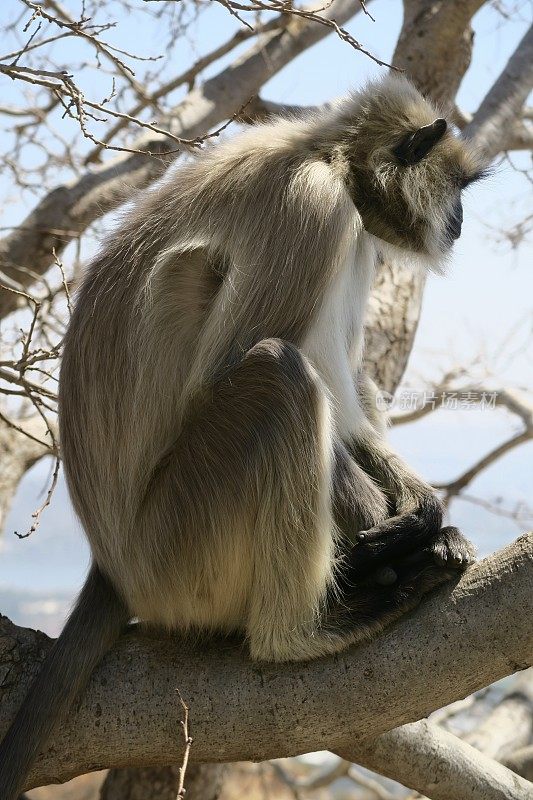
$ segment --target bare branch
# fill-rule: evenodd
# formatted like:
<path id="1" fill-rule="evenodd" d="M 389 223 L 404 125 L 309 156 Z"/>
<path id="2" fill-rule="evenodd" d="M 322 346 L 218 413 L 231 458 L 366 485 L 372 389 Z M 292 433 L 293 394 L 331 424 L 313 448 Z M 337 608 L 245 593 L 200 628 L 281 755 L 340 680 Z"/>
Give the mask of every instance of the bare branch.
<path id="1" fill-rule="evenodd" d="M 0 269 L 23 288 L 31 284 L 30 277 L 19 268 L 30 266 L 35 273 L 43 274 L 53 262 L 53 250 L 59 255 L 68 243 L 81 234 L 93 221 L 125 201 L 134 189 L 142 188 L 157 179 L 176 156 L 167 138 L 151 136 L 139 139 L 134 144 L 135 149 L 160 155 L 157 159 L 137 153 L 129 156 L 120 156 L 102 166 L 86 172 L 69 184 L 59 187 L 42 199 L 18 229 L 0 241 Z M 330 29 L 307 20 L 295 19 L 289 21 L 283 30 L 266 34 L 234 63 L 206 81 L 202 87 L 191 91 L 173 111 L 172 134 L 181 138 L 194 139 L 202 136 L 231 116 L 259 91 L 260 87 L 297 55 L 324 37 Z M 336 0 L 324 15 L 342 25 L 358 11 L 352 0 Z M 0 294 L 0 318 L 17 308 L 16 300 L 4 292 Z"/>
<path id="2" fill-rule="evenodd" d="M 506 133 L 503 139 L 505 150 L 509 151 L 524 150 L 533 150 L 533 130 L 531 125 L 526 125 L 523 120 L 517 120 Z"/>
<path id="3" fill-rule="evenodd" d="M 490 451 L 467 470 L 460 476 L 453 481 L 446 483 L 438 483 L 434 484 L 435 488 L 443 491 L 448 499 L 458 495 L 467 486 L 485 469 L 494 463 L 504 455 L 513 449 L 533 439 L 533 429 L 529 428 L 511 437 L 501 444 Z"/>
<path id="4" fill-rule="evenodd" d="M 84 24 L 88 21 L 83 19 L 75 21 L 59 2 L 53 2 L 54 10 L 60 16 L 56 17 L 47 13 L 42 5 L 26 0 L 18 0 L 32 10 L 35 15 L 62 29 L 66 29 L 69 33 L 86 40 L 101 54 L 105 56 L 128 82 L 139 96 L 144 96 L 144 87 L 135 80 L 133 71 L 122 60 L 117 57 L 110 46 L 101 41 L 98 37 L 84 29 Z"/>
<path id="5" fill-rule="evenodd" d="M 516 681 L 511 690 L 495 707 L 475 729 L 464 737 L 465 741 L 488 756 L 502 761 L 502 757 L 510 752 L 530 743 L 533 735 L 533 670 L 526 670 L 518 676 Z"/>
<path id="6" fill-rule="evenodd" d="M 98 162 L 102 152 L 115 136 L 128 125 L 128 118 L 137 117 L 146 107 L 155 103 L 184 84 L 192 84 L 197 75 L 210 65 L 234 49 L 240 44 L 250 38 L 283 28 L 288 23 L 288 17 L 280 16 L 262 25 L 257 25 L 251 30 L 247 28 L 240 29 L 228 40 L 223 44 L 206 55 L 200 58 L 190 67 L 139 101 L 131 110 L 114 124 L 102 139 L 102 144 L 96 146 L 88 155 L 85 160 L 86 164 Z"/>
<path id="7" fill-rule="evenodd" d="M 486 95 L 475 115 L 464 131 L 465 135 L 473 140 L 487 156 L 492 157 L 506 148 L 505 133 L 509 128 L 512 132 L 515 124 L 521 117 L 521 111 L 533 86 L 533 26 L 531 26 L 521 41 L 499 77 Z"/>
<path id="8" fill-rule="evenodd" d="M 533 745 L 529 745 L 529 746 L 521 748 L 504 758 L 503 763 L 512 771 L 530 781 L 533 781 Z"/>
<path id="9" fill-rule="evenodd" d="M 375 742 L 341 749 L 339 753 L 345 758 L 350 759 L 420 792 L 433 800 L 449 800 L 454 797 L 463 800 L 528 800 L 533 794 L 533 785 L 524 779 L 519 778 L 508 769 L 455 736 L 426 720 L 422 720 L 383 734 Z"/>
<path id="10" fill-rule="evenodd" d="M 3 420 L 0 424 L 0 451 L 2 455 L 0 459 L 0 532 L 19 483 L 26 472 L 39 460 L 45 456 L 52 454 L 50 441 L 46 442 L 46 427 L 41 417 L 36 414 L 23 420 L 24 433 L 20 434 L 8 423 Z"/>

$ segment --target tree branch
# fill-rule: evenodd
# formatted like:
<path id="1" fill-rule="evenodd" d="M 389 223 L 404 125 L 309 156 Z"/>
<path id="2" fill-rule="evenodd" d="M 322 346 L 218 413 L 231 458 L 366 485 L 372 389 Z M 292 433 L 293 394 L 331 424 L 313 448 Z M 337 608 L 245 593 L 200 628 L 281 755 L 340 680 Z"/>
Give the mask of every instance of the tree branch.
<path id="1" fill-rule="evenodd" d="M 467 486 L 484 470 L 496 462 L 504 455 L 516 447 L 521 445 L 529 441 L 533 438 L 533 430 L 529 428 L 508 439 L 487 453 L 460 476 L 451 482 L 445 483 L 433 483 L 435 488 L 443 491 L 448 499 L 457 496 Z"/>
<path id="2" fill-rule="evenodd" d="M 533 26 L 531 26 L 521 41 L 502 72 L 485 97 L 470 123 L 464 129 L 465 135 L 473 140 L 486 155 L 491 158 L 501 151 L 506 149 L 505 131 L 513 131 L 517 120 L 521 119 L 521 111 L 533 85 Z"/>
<path id="3" fill-rule="evenodd" d="M 486 774 L 491 783 L 491 792 L 504 786 L 504 798 L 515 796 L 516 787 L 513 776 L 495 769 L 492 759 L 496 759 L 528 780 L 532 779 L 519 770 L 515 770 L 502 756 L 529 743 L 533 729 L 533 670 L 526 670 L 517 677 L 512 689 L 481 722 L 476 728 L 463 737 L 464 741 L 489 759 L 489 763 L 480 764 L 477 756 L 457 746 L 455 738 L 441 738 L 439 731 L 441 727 L 435 723 L 440 715 L 439 723 L 451 710 L 460 711 L 461 701 L 441 710 L 432 716 L 429 730 L 425 720 L 385 734 L 378 738 L 375 749 L 370 743 L 365 743 L 362 749 L 349 755 L 359 758 L 364 765 L 390 777 L 390 749 L 394 750 L 394 771 L 398 781 L 411 784 L 403 776 L 407 774 L 411 760 L 418 753 L 418 772 L 420 776 L 417 787 L 423 794 L 416 792 L 409 800 L 441 796 L 434 794 L 434 776 L 439 774 L 439 787 L 444 775 L 445 783 L 444 797 L 449 800 L 445 792 L 450 790 L 450 781 L 457 786 L 451 796 L 487 798 L 486 788 L 483 784 L 483 775 L 490 766 Z M 469 786 L 470 795 L 463 795 L 463 785 Z M 475 697 L 465 698 L 470 704 L 475 702 Z M 433 745 L 427 743 L 428 731 Z M 475 794 L 481 784 L 481 794 Z M 533 793 L 533 786 L 527 789 Z M 519 797 L 523 795 L 521 787 Z"/>
<path id="4" fill-rule="evenodd" d="M 503 761 L 503 756 L 524 746 L 529 745 L 533 735 L 533 675 L 531 670 L 527 670 L 518 677 L 512 689 L 481 722 L 476 728 L 464 737 L 465 741 L 488 756 Z"/>
<path id="5" fill-rule="evenodd" d="M 426 720 L 422 720 L 402 727 L 384 734 L 367 745 L 344 748 L 338 752 L 344 758 L 356 761 L 369 769 L 376 771 L 410 788 L 415 789 L 433 800 L 450 800 L 456 798 L 462 800 L 529 800 L 533 795 L 533 785 L 457 737 Z"/>
<path id="6" fill-rule="evenodd" d="M 61 780 L 106 766 L 155 766 L 181 762 L 183 746 L 175 694 L 178 687 L 190 710 L 194 739 L 193 758 L 198 761 L 261 760 L 323 749 L 338 750 L 407 722 L 413 721 L 510 673 L 530 665 L 533 659 L 533 631 L 531 627 L 533 568 L 533 533 L 470 569 L 453 588 L 447 586 L 399 624 L 374 641 L 331 658 L 305 664 L 273 665 L 250 663 L 240 642 L 212 641 L 198 649 L 191 641 L 136 634 L 125 635 L 96 671 L 84 698 L 57 732 L 48 750 L 41 757 L 30 777 L 31 787 Z M 6 729 L 49 642 L 43 634 L 20 628 L 3 619 L 0 625 L 0 734 Z"/>
<path id="7" fill-rule="evenodd" d="M 19 227 L 0 242 L 0 270 L 22 287 L 30 286 L 33 279 L 28 273 L 20 271 L 19 267 L 31 267 L 33 273 L 43 274 L 54 261 L 54 251 L 58 255 L 94 221 L 126 201 L 134 189 L 145 187 L 160 177 L 170 162 L 178 155 L 172 142 L 161 136 L 145 135 L 134 142 L 131 149 L 147 151 L 153 155 L 134 154 L 119 156 L 103 165 L 87 171 L 70 183 L 59 187 L 42 199 Z M 190 139 L 202 136 L 230 117 L 260 90 L 261 86 L 296 56 L 326 36 L 331 29 L 300 18 L 289 19 L 282 30 L 260 36 L 257 42 L 233 63 L 192 91 L 173 109 L 171 131 L 174 136 Z M 323 15 L 342 25 L 361 9 L 352 0 L 335 0 Z M 5 291 L 0 293 L 0 319 L 17 307 L 17 297 Z"/>

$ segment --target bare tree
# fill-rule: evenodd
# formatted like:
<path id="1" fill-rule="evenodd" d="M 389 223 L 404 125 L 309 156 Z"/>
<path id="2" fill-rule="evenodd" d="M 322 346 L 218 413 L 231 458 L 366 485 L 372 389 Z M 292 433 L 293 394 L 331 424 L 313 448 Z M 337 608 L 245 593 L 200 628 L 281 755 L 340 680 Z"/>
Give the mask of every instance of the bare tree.
<path id="1" fill-rule="evenodd" d="M 55 461 L 49 494 L 22 536 L 34 532 L 56 484 L 61 457 L 55 422 L 57 370 L 71 295 L 100 226 L 139 191 L 158 180 L 172 164 L 233 125 L 247 125 L 287 107 L 260 97 L 264 84 L 300 54 L 328 35 L 337 37 L 339 48 L 386 65 L 352 34 L 351 19 L 372 13 L 372 3 L 361 0 L 332 0 L 319 9 L 270 0 L 93 0 L 65 5 L 59 0 L 9 0 L 11 15 L 4 31 L 5 52 L 0 58 L 0 79 L 6 89 L 0 111 L 6 129 L 2 169 L 9 192 L 2 202 L 11 224 L 0 241 L 0 317 L 3 329 L 0 369 L 0 514 L 5 514 L 22 475 L 44 455 Z M 532 646 L 526 611 L 530 610 L 532 539 L 522 539 L 511 549 L 473 569 L 451 593 L 447 590 L 377 643 L 310 667 L 301 676 L 298 668 L 254 670 L 231 648 L 211 649 L 185 658 L 162 642 L 131 636 L 122 641 L 97 674 L 80 708 L 36 767 L 31 785 L 103 767 L 117 767 L 108 777 L 102 798 L 149 796 L 147 786 L 178 793 L 180 760 L 179 705 L 168 706 L 169 689 L 188 687 L 195 728 L 194 761 L 262 760 L 326 747 L 434 797 L 455 796 L 459 780 L 463 798 L 527 797 L 533 788 L 508 769 L 527 770 L 533 759 L 520 753 L 532 742 L 517 738 L 515 760 L 508 753 L 507 768 L 496 762 L 497 752 L 480 756 L 468 745 L 435 725 L 398 727 L 532 663 Z M 472 116 L 456 106 L 456 95 L 475 51 L 471 19 L 484 6 L 493 5 L 503 22 L 528 12 L 528 3 L 479 0 L 403 0 L 404 20 L 391 63 L 437 101 L 452 107 L 456 124 L 493 159 L 533 147 L 530 109 L 525 105 L 533 84 L 533 28 L 529 29 Z M 390 394 L 399 386 L 411 351 L 424 296 L 424 276 L 399 263 L 387 262 L 380 266 L 369 309 L 367 363 L 377 383 Z M 47 641 L 2 619 L 0 647 L 0 732 L 4 730 Z M 506 452 L 533 438 L 532 406 L 526 397 L 500 386 L 496 400 L 521 420 L 521 430 L 441 488 L 447 499 L 466 496 L 472 479 Z M 218 4 L 234 25 L 226 39 L 210 50 L 200 47 L 189 63 L 176 69 L 183 43 L 195 40 Z M 458 369 L 433 386 L 435 393 L 489 390 Z M 435 625 L 430 614 L 438 605 L 442 629 L 440 670 L 436 673 L 422 646 L 435 650 Z M 216 689 L 218 714 L 207 715 L 200 679 L 191 687 L 189 675 L 203 676 Z M 158 50 L 139 44 L 131 35 L 146 25 L 159 32 Z M 432 409 L 424 405 L 392 420 L 398 424 L 420 418 Z M 305 715 L 300 713 L 307 685 L 311 697 L 322 696 Z M 326 780 L 312 777 L 306 786 L 296 781 L 293 791 L 311 791 Z M 443 780 L 439 790 L 430 777 L 436 757 Z M 200 786 L 208 773 L 199 769 L 189 778 Z M 215 797 L 218 771 L 210 766 L 209 779 Z M 397 653 L 411 653 L 411 669 L 401 664 Z M 137 727 L 123 721 L 136 713 L 144 721 Z M 349 764 L 338 769 L 364 782 Z M 245 701 L 234 703 L 235 686 Z M 262 701 L 258 679 L 268 688 Z M 387 669 L 395 691 L 387 691 Z M 143 662 L 154 670 L 149 679 Z M 31 207 L 25 214 L 20 197 Z M 528 219 L 520 221 L 522 237 Z"/>

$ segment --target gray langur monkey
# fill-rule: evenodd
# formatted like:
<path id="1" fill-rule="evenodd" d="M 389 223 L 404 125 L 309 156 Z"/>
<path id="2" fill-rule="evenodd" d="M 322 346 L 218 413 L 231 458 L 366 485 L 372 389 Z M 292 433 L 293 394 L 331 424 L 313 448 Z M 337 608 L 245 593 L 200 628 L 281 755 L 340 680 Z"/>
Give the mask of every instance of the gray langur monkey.
<path id="1" fill-rule="evenodd" d="M 243 631 L 253 659 L 279 661 L 312 659 L 369 638 L 418 602 L 423 594 L 465 568 L 473 559 L 472 547 L 455 528 L 442 528 L 442 507 L 432 488 L 415 475 L 385 443 L 371 384 L 362 371 L 364 313 L 378 259 L 383 251 L 438 269 L 462 229 L 461 189 L 480 176 L 483 166 L 469 144 L 456 137 L 436 111 L 403 76 L 391 75 L 323 112 L 261 124 L 201 154 L 143 196 L 87 270 L 65 340 L 60 383 L 60 439 L 70 495 L 92 547 L 93 565 L 75 608 L 22 705 L 0 748 L 0 798 L 13 800 L 24 787 L 25 775 L 58 720 L 85 686 L 92 671 L 132 617 L 170 629 Z"/>

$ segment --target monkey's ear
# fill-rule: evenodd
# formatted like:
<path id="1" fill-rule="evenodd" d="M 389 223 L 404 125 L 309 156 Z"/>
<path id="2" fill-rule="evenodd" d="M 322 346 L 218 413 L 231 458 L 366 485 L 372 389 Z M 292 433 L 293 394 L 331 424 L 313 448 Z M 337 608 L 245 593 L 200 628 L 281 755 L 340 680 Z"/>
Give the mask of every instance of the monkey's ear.
<path id="1" fill-rule="evenodd" d="M 400 163 L 406 166 L 414 164 L 418 162 L 427 155 L 432 148 L 443 136 L 447 128 L 446 120 L 439 118 L 429 125 L 419 128 L 418 130 L 404 138 L 392 151 Z"/>

